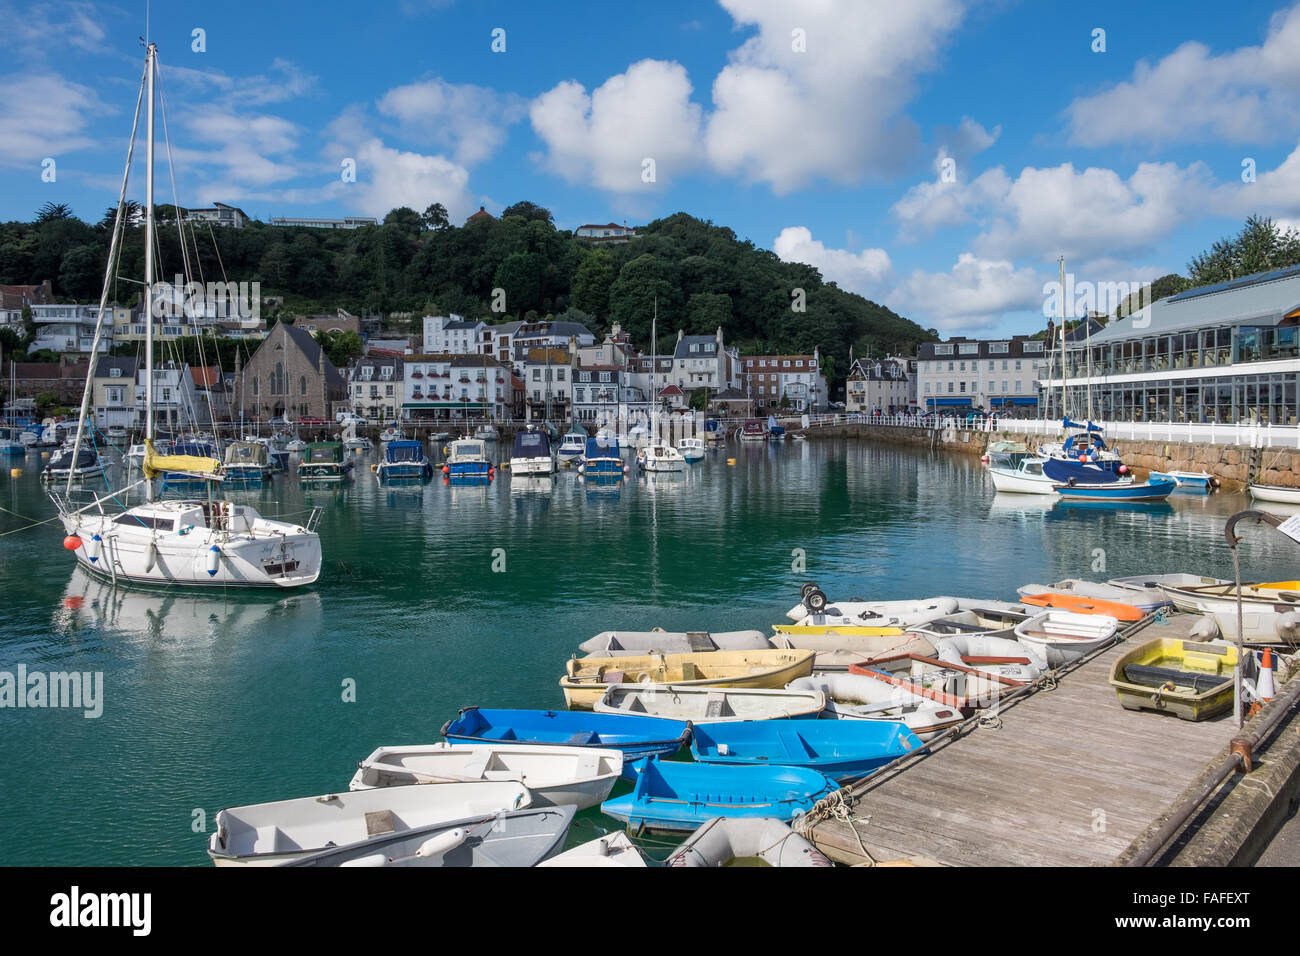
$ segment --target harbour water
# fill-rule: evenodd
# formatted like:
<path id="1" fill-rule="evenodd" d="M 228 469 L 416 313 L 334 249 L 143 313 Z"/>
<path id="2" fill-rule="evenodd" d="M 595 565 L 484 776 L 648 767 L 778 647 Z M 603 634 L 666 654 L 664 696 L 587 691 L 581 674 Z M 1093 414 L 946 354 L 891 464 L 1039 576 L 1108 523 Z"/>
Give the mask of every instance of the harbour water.
<path id="1" fill-rule="evenodd" d="M 379 486 L 361 457 L 354 480 L 336 488 L 303 488 L 292 476 L 232 497 L 246 498 L 268 516 L 302 515 L 319 504 L 325 568 L 315 587 L 285 594 L 115 591 L 75 569 L 56 522 L 0 536 L 0 670 L 103 672 L 103 716 L 87 718 L 80 709 L 0 709 L 0 761 L 10 797 L 0 815 L 0 863 L 203 865 L 212 818 L 221 807 L 344 790 L 358 760 L 380 745 L 434 742 L 441 724 L 462 706 L 562 707 L 558 679 L 579 642 L 605 629 L 769 629 L 798 599 L 799 584 L 816 580 L 831 598 L 903 599 L 945 594 L 1011 598 L 1023 583 L 1181 571 L 1233 576 L 1223 520 L 1251 504 L 1243 495 L 1174 495 L 1164 504 L 1097 507 L 995 493 L 975 460 L 875 444 L 827 441 L 727 447 L 681 476 L 634 478 L 615 488 L 588 489 L 570 469 L 549 480 L 499 478 L 488 486 Z M 33 451 L 18 476 L 0 475 L 0 533 L 52 515 Z M 1295 546 L 1263 527 L 1248 529 L 1240 553 L 1244 580 L 1295 578 Z"/>

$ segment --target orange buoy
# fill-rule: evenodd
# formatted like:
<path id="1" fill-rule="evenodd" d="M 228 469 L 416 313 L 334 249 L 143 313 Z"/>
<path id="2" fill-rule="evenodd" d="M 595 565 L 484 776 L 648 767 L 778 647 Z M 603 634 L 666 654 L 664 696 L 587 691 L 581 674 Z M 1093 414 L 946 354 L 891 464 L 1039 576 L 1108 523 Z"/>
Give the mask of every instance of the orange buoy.
<path id="1" fill-rule="evenodd" d="M 70 551 L 75 551 L 82 547 L 82 541 L 77 535 L 67 535 L 63 541 L 63 546 Z"/>
<path id="2" fill-rule="evenodd" d="M 63 602 L 63 606 L 69 610 L 76 610 L 82 608 L 84 604 L 84 598 L 81 596 L 67 596 Z"/>
<path id="3" fill-rule="evenodd" d="M 1072 594 L 1058 592 L 1048 592 L 1040 594 L 1022 597 L 1022 602 L 1030 605 L 1053 608 L 1084 614 L 1093 614 L 1113 617 L 1121 621 L 1131 622 L 1141 620 L 1145 615 L 1140 609 L 1132 605 Z"/>

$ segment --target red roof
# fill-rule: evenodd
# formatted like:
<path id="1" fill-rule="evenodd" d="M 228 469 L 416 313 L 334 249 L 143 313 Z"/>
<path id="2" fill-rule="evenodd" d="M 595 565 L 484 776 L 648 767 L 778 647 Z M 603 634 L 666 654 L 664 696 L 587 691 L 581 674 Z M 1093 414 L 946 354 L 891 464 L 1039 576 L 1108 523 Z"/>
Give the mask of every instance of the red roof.
<path id="1" fill-rule="evenodd" d="M 675 384 L 671 384 L 661 389 L 660 394 L 661 396 L 665 395 L 674 396 L 684 394 L 683 390 Z"/>
<path id="2" fill-rule="evenodd" d="M 194 384 L 198 387 L 211 387 L 217 384 L 222 380 L 217 366 L 201 367 L 190 366 L 190 371 Z"/>

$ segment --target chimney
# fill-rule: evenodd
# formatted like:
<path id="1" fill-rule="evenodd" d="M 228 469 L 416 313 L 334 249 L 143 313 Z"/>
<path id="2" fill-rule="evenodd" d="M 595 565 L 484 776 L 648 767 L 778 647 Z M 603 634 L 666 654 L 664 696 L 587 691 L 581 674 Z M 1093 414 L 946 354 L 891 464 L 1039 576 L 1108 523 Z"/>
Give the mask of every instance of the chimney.
<path id="1" fill-rule="evenodd" d="M 721 326 L 718 326 L 716 332 L 716 341 L 719 352 L 721 352 L 723 345 L 723 331 Z"/>

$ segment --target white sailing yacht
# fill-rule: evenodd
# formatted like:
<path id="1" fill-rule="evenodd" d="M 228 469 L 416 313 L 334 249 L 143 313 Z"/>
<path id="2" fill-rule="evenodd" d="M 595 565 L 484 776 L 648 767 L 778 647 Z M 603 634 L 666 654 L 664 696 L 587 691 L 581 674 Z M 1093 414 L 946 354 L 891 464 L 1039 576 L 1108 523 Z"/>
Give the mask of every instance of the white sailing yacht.
<path id="1" fill-rule="evenodd" d="M 320 517 L 318 508 L 303 525 L 263 518 L 252 506 L 213 498 L 221 462 L 217 458 L 159 454 L 155 448 L 153 396 L 154 383 L 152 321 L 146 320 L 145 364 L 146 372 L 146 421 L 142 480 L 78 507 L 71 501 L 72 477 L 61 494 L 50 492 L 66 530 L 65 547 L 74 552 L 79 565 L 117 585 L 252 587 L 289 588 L 313 583 L 320 574 L 322 558 L 319 539 L 313 528 Z M 125 223 L 125 201 L 141 105 L 147 93 L 147 133 L 145 246 L 145 303 L 154 306 L 154 131 L 157 46 L 151 42 L 146 47 L 146 59 L 118 205 L 91 354 L 97 355 Z M 185 473 L 207 481 L 206 500 L 158 500 L 154 481 L 163 473 Z M 92 391 L 92 377 L 88 374 L 73 447 L 80 447 Z M 146 490 L 145 503 L 122 509 L 118 503 L 124 493 L 143 484 Z"/>

